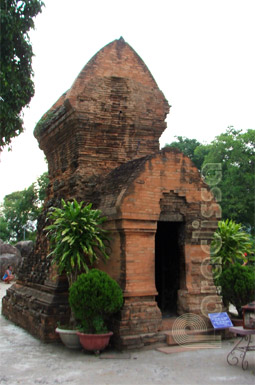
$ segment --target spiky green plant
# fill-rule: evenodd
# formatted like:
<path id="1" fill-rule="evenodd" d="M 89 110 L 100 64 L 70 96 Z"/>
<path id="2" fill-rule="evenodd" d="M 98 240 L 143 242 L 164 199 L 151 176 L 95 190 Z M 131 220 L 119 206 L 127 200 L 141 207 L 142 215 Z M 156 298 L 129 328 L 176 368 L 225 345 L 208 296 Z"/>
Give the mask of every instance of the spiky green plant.
<path id="1" fill-rule="evenodd" d="M 212 253 L 211 257 L 212 263 L 216 264 L 220 262 L 223 269 L 237 262 L 242 263 L 247 263 L 247 252 L 251 249 L 252 245 L 249 234 L 242 230 L 242 224 L 238 224 L 231 220 L 227 219 L 226 221 L 221 221 L 218 223 L 218 227 L 214 235 L 213 240 L 211 246 Z"/>
<path id="2" fill-rule="evenodd" d="M 230 303 L 237 306 L 240 315 L 240 305 L 241 301 L 240 298 L 245 298 L 244 294 L 248 289 L 249 283 L 245 281 L 242 284 L 242 292 L 238 293 L 238 289 L 234 290 L 234 287 L 237 288 L 240 282 L 240 278 L 236 284 L 234 283 L 238 275 L 233 273 L 237 271 L 238 267 L 234 268 L 236 265 L 240 266 L 239 270 L 244 278 L 246 273 L 250 278 L 248 273 L 245 272 L 248 267 L 244 265 L 249 261 L 247 256 L 252 246 L 250 235 L 244 231 L 241 224 L 238 224 L 231 220 L 227 220 L 218 222 L 218 227 L 215 233 L 211 246 L 211 260 L 213 267 L 213 276 L 215 285 L 218 287 L 223 299 L 225 306 L 228 307 Z M 226 288 L 229 289 L 230 281 L 232 286 L 232 296 L 230 296 Z"/>
<path id="3" fill-rule="evenodd" d="M 102 228 L 102 224 L 106 221 L 106 217 L 103 217 L 101 211 L 96 209 L 92 209 L 92 204 L 85 205 L 83 201 L 79 203 L 75 200 L 65 202 L 62 198 L 61 202 L 62 208 L 54 207 L 48 214 L 48 218 L 52 223 L 45 227 L 50 241 L 50 247 L 51 251 L 49 256 L 53 256 L 52 263 L 57 265 L 59 274 L 66 273 L 70 287 L 77 278 L 79 273 L 86 272 L 100 260 L 106 261 L 109 257 L 107 252 L 108 232 Z"/>

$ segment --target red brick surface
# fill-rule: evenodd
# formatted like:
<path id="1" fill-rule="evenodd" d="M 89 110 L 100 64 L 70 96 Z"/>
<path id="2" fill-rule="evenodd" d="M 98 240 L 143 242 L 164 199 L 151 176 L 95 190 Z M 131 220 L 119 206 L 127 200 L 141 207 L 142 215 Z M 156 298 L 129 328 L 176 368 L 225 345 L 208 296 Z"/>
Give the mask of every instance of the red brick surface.
<path id="1" fill-rule="evenodd" d="M 107 45 L 94 56 L 82 70 L 70 88 L 43 117 L 35 129 L 35 135 L 48 160 L 50 181 L 44 212 L 38 222 L 38 235 L 35 253 L 31 261 L 23 261 L 22 276 L 17 287 L 12 290 L 3 302 L 3 313 L 30 331 L 34 328 L 36 335 L 45 340 L 54 339 L 54 328 L 57 321 L 65 318 L 68 311 L 66 284 L 64 277 L 58 277 L 47 259 L 48 247 L 44 230 L 46 214 L 50 206 L 59 205 L 61 198 L 81 200 L 92 203 L 109 217 L 106 226 L 111 232 L 111 260 L 105 265 L 99 265 L 121 284 L 125 299 L 122 311 L 113 323 L 116 343 L 123 347 L 137 347 L 162 340 L 162 316 L 155 300 L 157 293 L 155 282 L 155 237 L 158 221 L 181 222 L 184 228 L 182 269 L 178 294 L 178 314 L 190 312 L 206 317 L 206 312 L 220 308 L 221 302 L 214 287 L 210 271 L 205 269 L 204 261 L 208 258 L 208 250 L 211 237 L 220 216 L 220 208 L 189 158 L 174 149 L 159 151 L 159 139 L 166 126 L 165 118 L 169 111 L 169 105 L 143 61 L 122 38 Z M 23 305 L 19 318 L 16 301 L 18 296 Z M 28 296 L 31 300 L 25 305 Z"/>

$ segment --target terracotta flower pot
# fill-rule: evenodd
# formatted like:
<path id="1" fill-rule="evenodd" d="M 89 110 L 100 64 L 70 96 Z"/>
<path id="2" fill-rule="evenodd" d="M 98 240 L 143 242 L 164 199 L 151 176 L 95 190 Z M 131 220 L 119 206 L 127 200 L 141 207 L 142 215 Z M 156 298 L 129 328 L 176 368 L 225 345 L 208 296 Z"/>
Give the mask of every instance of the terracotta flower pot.
<path id="1" fill-rule="evenodd" d="M 78 337 L 79 335 L 80 342 L 82 346 L 85 350 L 92 351 L 100 351 L 104 349 L 108 346 L 110 339 L 110 338 L 113 334 L 113 332 L 109 332 L 104 334 L 87 334 L 79 332 L 77 332 Z"/>

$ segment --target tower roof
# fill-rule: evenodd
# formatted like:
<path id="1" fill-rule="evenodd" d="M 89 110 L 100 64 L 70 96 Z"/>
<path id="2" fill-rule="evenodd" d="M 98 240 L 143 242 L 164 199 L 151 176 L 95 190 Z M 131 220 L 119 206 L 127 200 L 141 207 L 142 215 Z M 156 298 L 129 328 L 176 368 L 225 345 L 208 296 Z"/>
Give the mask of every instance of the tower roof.
<path id="1" fill-rule="evenodd" d="M 155 87 L 156 83 L 149 70 L 141 58 L 127 42 L 121 37 L 121 38 L 110 43 L 97 52 L 84 67 L 74 82 L 67 96 L 72 94 L 73 91 L 79 86 L 81 82 L 85 82 L 94 77 L 117 77 L 133 79 L 134 80 L 145 85 Z"/>
<path id="2" fill-rule="evenodd" d="M 149 70 L 143 61 L 128 43 L 121 37 L 105 46 L 91 58 L 81 71 L 71 87 L 52 107 L 44 116 L 38 124 L 34 132 L 39 141 L 41 148 L 48 152 L 57 150 L 53 143 L 72 142 L 77 139 L 76 145 L 79 156 L 85 159 L 89 154 L 98 161 L 100 154 L 106 166 L 106 157 L 111 164 L 107 165 L 108 169 L 113 168 L 129 160 L 150 154 L 159 149 L 159 138 L 166 127 L 165 118 L 169 111 L 169 106 L 167 101 L 157 85 Z M 118 151 L 113 152 L 113 148 Z"/>
<path id="3" fill-rule="evenodd" d="M 117 39 L 105 46 L 96 53 L 83 68 L 73 83 L 71 87 L 65 94 L 60 97 L 56 103 L 52 106 L 51 110 L 54 110 L 61 105 L 67 99 L 74 108 L 76 106 L 77 96 L 80 95 L 87 83 L 90 83 L 92 79 L 107 77 L 126 78 L 147 87 L 158 88 L 157 84 L 145 63 L 130 45 L 121 37 Z"/>

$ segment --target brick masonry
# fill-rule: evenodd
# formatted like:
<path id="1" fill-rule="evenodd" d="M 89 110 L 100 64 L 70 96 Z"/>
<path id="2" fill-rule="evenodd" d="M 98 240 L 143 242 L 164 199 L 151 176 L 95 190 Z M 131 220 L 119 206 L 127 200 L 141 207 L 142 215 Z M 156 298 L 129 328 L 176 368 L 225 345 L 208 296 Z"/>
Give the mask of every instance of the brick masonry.
<path id="1" fill-rule="evenodd" d="M 54 331 L 57 321 L 68 318 L 67 283 L 65 277 L 59 277 L 47 258 L 48 244 L 43 230 L 47 211 L 53 205 L 59 205 L 60 198 L 83 200 L 101 209 L 108 218 L 106 225 L 111 232 L 111 258 L 107 264 L 100 267 L 118 281 L 123 290 L 125 301 L 123 308 L 112 324 L 115 334 L 114 343 L 122 348 L 139 347 L 162 340 L 162 315 L 156 301 L 157 291 L 155 280 L 155 237 L 158 221 L 182 223 L 181 245 L 183 250 L 180 256 L 181 266 L 177 304 L 178 314 L 195 313 L 206 319 L 208 311 L 219 310 L 222 304 L 213 284 L 210 268 L 207 264 L 210 239 L 220 216 L 220 207 L 214 200 L 207 185 L 202 180 L 198 171 L 189 159 L 175 149 L 165 149 L 159 152 L 159 138 L 166 127 L 165 118 L 169 111 L 169 105 L 143 61 L 122 37 L 107 45 L 96 54 L 83 69 L 71 87 L 42 118 L 35 128 L 35 135 L 48 160 L 50 182 L 44 211 L 38 222 L 38 236 L 34 254 L 29 260 L 23 259 L 17 284 L 9 289 L 3 300 L 3 314 L 44 341 L 56 339 Z"/>

